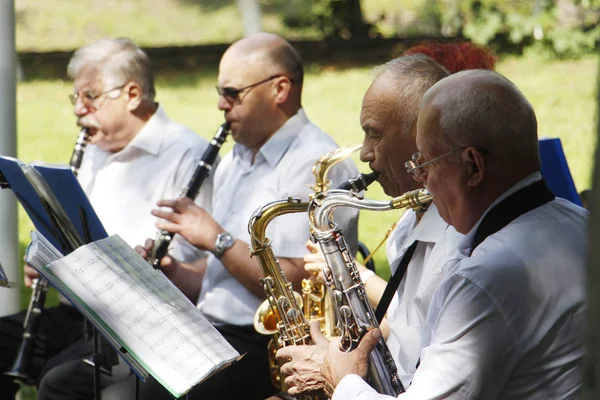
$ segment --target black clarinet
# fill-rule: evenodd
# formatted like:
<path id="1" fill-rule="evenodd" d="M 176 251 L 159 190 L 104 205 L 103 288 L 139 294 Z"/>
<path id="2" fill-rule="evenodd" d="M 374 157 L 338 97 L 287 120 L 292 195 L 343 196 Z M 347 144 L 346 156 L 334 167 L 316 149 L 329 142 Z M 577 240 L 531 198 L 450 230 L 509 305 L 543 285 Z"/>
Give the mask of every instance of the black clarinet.
<path id="1" fill-rule="evenodd" d="M 222 145 L 225 141 L 230 129 L 229 123 L 227 122 L 220 126 L 214 137 L 205 151 L 198 165 L 195 170 L 191 179 L 187 186 L 179 197 L 186 197 L 192 199 L 196 198 L 204 182 L 209 175 Z M 168 249 L 175 234 L 167 231 L 161 230 L 158 234 L 157 238 L 154 243 L 153 251 L 146 260 L 157 270 L 160 266 L 160 260 L 168 253 Z"/>
<path id="2" fill-rule="evenodd" d="M 89 132 L 88 128 L 83 127 L 78 135 L 73 151 L 69 164 L 75 176 L 77 176 L 82 163 L 83 155 L 85 151 L 87 144 L 89 140 Z"/>
<path id="3" fill-rule="evenodd" d="M 24 330 L 23 337 L 14 362 L 10 370 L 4 373 L 14 379 L 29 385 L 35 384 L 35 381 L 32 376 L 32 362 L 34 346 L 45 305 L 46 296 L 48 288 L 48 282 L 45 278 L 41 277 L 34 280 L 32 286 L 32 293 L 23 326 Z M 89 137 L 89 133 L 87 128 L 82 128 L 78 135 L 72 155 L 69 164 L 75 176 L 77 176 L 83 157 Z"/>
<path id="4" fill-rule="evenodd" d="M 348 180 L 340 185 L 335 189 L 344 190 L 350 190 L 356 192 L 360 192 L 367 189 L 367 187 L 375 181 L 378 177 L 378 172 L 372 172 L 367 174 L 362 173 Z"/>

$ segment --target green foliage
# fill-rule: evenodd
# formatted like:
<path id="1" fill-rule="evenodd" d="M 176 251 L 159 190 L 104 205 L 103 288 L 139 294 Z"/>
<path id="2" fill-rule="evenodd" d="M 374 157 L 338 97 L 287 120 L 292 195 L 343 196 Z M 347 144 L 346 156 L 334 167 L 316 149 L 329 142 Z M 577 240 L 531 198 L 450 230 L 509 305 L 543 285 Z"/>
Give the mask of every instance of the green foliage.
<path id="1" fill-rule="evenodd" d="M 423 12 L 427 15 L 438 15 L 440 23 L 440 33 L 445 36 L 463 36 L 479 44 L 500 47 L 507 46 L 521 48 L 532 46 L 537 51 L 560 58 L 574 58 L 593 51 L 600 40 L 600 30 L 598 26 L 600 19 L 600 0 L 561 0 L 557 1 L 539 0 L 437 0 L 433 7 L 425 8 Z"/>
<path id="2" fill-rule="evenodd" d="M 371 37 L 377 35 L 373 25 L 365 22 L 363 18 L 360 0 L 262 0 L 261 4 L 268 10 L 279 10 L 283 17 L 283 23 L 290 28 L 300 29 L 312 27 L 317 29 L 324 38 L 342 38 L 347 39 L 361 37 Z"/>

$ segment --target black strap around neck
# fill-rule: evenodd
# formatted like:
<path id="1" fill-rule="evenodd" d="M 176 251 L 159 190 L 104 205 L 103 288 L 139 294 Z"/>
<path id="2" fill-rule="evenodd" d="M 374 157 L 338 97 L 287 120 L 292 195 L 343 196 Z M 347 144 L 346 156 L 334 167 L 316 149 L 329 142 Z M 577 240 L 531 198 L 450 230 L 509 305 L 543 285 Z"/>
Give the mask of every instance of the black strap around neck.
<path id="1" fill-rule="evenodd" d="M 506 226 L 511 222 L 520 216 L 528 212 L 553 200 L 555 196 L 547 187 L 544 180 L 542 179 L 514 193 L 500 202 L 485 215 L 475 234 L 471 247 L 471 252 L 489 236 L 497 232 Z"/>
<path id="2" fill-rule="evenodd" d="M 406 272 L 409 263 L 419 242 L 418 241 L 414 241 L 404 254 L 394 274 L 387 284 L 383 294 L 375 312 L 378 323 L 382 323 L 381 322 L 386 313 L 390 303 L 400 283 Z"/>

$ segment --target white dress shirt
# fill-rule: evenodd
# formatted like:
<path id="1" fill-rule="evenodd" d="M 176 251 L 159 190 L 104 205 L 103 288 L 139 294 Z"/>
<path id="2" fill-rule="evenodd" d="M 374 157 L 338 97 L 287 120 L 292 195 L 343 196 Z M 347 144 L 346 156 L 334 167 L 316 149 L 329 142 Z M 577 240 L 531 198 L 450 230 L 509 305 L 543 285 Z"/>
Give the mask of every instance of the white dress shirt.
<path id="1" fill-rule="evenodd" d="M 486 239 L 467 257 L 446 271 L 429 309 L 423 337 L 424 346 L 419 367 L 409 388 L 399 399 L 569 399 L 578 397 L 581 381 L 581 361 L 584 353 L 583 342 L 587 211 L 563 199 L 556 199 L 518 217 L 502 229 Z M 382 399 L 391 397 L 376 394 L 358 375 L 348 375 L 340 383 L 333 399 Z M 535 174 L 520 182 L 496 201 L 488 210 L 507 196 L 539 179 L 540 174 Z M 474 235 L 482 219 L 463 239 L 460 251 L 468 255 Z M 343 390 L 352 386 L 353 392 Z"/>
<path id="2" fill-rule="evenodd" d="M 186 127 L 169 119 L 160 105 L 155 113 L 127 146 L 117 153 L 109 153 L 93 145 L 88 145 L 83 157 L 78 179 L 108 234 L 117 234 L 131 246 L 143 245 L 147 238 L 155 238 L 157 233 L 156 223 L 158 219 L 151 215 L 151 211 L 157 208 L 156 203 L 162 199 L 178 198 L 187 185 L 197 164 L 209 143 Z M 169 250 L 170 254 L 181 261 L 193 261 L 204 254 L 176 234 Z M 205 183 L 196 199 L 196 203 L 210 212 L 212 195 L 212 175 Z"/>
<path id="3" fill-rule="evenodd" d="M 391 333 L 386 341 L 397 367 L 399 375 L 405 388 L 409 386 L 415 372 L 421 348 L 421 340 L 431 299 L 442 278 L 442 272 L 458 262 L 463 257 L 458 250 L 458 245 L 463 236 L 457 232 L 440 217 L 436 206 L 432 204 L 417 223 L 415 211 L 407 210 L 403 215 L 388 241 L 387 250 L 391 272 L 395 272 L 405 252 L 415 240 L 420 241 L 408 265 L 407 271 L 397 290 L 397 294 L 393 297 L 387 312 L 387 318 Z"/>
<path id="4" fill-rule="evenodd" d="M 249 244 L 248 222 L 254 211 L 270 202 L 292 196 L 307 201 L 312 191 L 309 187 L 315 180 L 311 167 L 322 155 L 338 147 L 335 142 L 315 125 L 310 122 L 301 108 L 297 114 L 288 120 L 258 151 L 253 164 L 251 149 L 236 143 L 232 152 L 225 156 L 215 174 L 215 190 L 213 196 L 213 217 L 222 227 L 236 238 Z M 252 325 L 255 312 L 262 301 L 247 289 L 225 269 L 221 261 L 210 254 L 198 305 L 201 310 L 214 325 Z M 309 237 L 307 213 L 295 213 L 280 216 L 268 224 L 266 235 L 271 241 L 275 257 L 302 258 L 307 252 L 305 244 Z M 346 240 L 354 249 L 357 245 L 358 210 L 345 208 L 336 210 L 335 219 L 343 230 Z M 333 188 L 359 173 L 353 162 L 348 159 L 333 166 L 328 175 Z"/>

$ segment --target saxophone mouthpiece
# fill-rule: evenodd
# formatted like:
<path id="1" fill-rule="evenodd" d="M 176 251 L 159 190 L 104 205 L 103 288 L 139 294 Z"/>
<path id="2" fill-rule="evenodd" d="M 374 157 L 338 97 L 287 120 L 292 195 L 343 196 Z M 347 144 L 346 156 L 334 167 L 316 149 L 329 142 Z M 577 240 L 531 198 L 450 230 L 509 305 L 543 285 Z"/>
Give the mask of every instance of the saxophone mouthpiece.
<path id="1" fill-rule="evenodd" d="M 372 172 L 368 174 L 362 173 L 350 179 L 341 185 L 337 187 L 337 189 L 344 190 L 351 190 L 355 192 L 360 192 L 367 189 L 367 187 L 375 181 L 378 177 L 378 172 Z"/>

